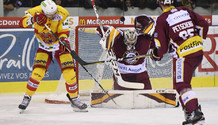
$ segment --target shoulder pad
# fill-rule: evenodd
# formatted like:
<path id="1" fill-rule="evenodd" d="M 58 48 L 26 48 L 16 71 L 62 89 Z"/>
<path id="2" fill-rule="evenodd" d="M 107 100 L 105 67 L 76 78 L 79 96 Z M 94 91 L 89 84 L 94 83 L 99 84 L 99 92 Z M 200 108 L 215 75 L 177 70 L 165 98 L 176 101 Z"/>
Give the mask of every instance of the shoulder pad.
<path id="1" fill-rule="evenodd" d="M 58 11 L 57 9 L 57 14 L 61 15 L 63 18 L 64 21 L 69 15 L 69 12 L 64 8 L 58 5 L 57 4 Z"/>

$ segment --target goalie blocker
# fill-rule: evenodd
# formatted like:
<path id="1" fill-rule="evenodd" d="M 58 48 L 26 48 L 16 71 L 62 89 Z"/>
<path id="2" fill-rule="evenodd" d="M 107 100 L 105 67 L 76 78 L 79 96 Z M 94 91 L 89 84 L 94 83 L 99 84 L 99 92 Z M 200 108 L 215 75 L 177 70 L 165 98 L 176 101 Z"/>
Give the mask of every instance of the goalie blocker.
<path id="1" fill-rule="evenodd" d="M 177 94 L 175 90 L 171 89 L 159 89 L 155 90 L 136 90 L 132 91 L 122 90 L 109 90 L 108 92 L 111 97 L 116 101 L 117 105 L 116 105 L 112 102 L 108 96 L 101 92 L 92 91 L 91 94 L 91 107 L 96 108 L 103 108 L 130 109 L 138 109 L 155 108 L 162 107 L 160 108 L 178 107 L 179 105 L 178 101 L 177 100 Z"/>

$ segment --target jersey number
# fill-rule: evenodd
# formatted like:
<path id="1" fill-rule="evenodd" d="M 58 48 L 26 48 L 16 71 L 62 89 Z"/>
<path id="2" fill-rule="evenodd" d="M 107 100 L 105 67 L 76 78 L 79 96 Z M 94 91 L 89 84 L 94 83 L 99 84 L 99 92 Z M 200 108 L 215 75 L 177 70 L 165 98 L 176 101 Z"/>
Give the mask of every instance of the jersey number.
<path id="1" fill-rule="evenodd" d="M 183 38 L 183 40 L 185 40 L 193 36 L 194 36 L 194 29 L 192 28 L 193 29 L 188 29 L 180 32 L 179 35 L 179 36 Z"/>

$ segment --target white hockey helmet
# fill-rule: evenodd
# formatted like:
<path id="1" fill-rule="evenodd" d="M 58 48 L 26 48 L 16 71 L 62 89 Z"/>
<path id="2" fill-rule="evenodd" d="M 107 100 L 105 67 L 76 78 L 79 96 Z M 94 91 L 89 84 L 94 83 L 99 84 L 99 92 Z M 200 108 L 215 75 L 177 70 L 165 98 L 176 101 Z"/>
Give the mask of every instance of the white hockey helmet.
<path id="1" fill-rule="evenodd" d="M 136 44 L 137 38 L 137 33 L 135 29 L 126 29 L 128 30 L 124 31 L 124 42 L 127 46 L 128 49 L 130 49 Z"/>
<path id="2" fill-rule="evenodd" d="M 172 5 L 174 1 L 175 0 L 157 0 L 157 3 L 159 3 L 163 5 Z"/>
<path id="3" fill-rule="evenodd" d="M 45 0 L 41 2 L 41 7 L 45 15 L 52 15 L 56 13 L 57 11 L 57 6 L 54 1 L 50 0 Z"/>

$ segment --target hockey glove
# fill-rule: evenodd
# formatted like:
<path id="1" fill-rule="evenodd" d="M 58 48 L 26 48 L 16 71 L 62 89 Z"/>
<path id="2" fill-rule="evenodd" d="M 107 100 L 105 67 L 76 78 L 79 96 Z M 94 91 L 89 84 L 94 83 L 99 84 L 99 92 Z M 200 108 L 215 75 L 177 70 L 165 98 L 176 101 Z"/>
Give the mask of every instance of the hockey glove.
<path id="1" fill-rule="evenodd" d="M 68 50 L 65 48 L 68 48 L 71 52 L 69 41 L 67 38 L 63 37 L 59 39 L 61 40 L 61 42 L 59 46 L 59 50 L 64 52 Z"/>
<path id="2" fill-rule="evenodd" d="M 46 24 L 47 20 L 47 19 L 46 15 L 45 15 L 41 13 L 36 13 L 33 18 L 34 22 L 35 22 L 39 25 L 44 26 Z"/>
<path id="3" fill-rule="evenodd" d="M 160 61 L 162 59 L 158 56 L 157 49 L 156 47 L 155 49 L 152 49 L 151 52 L 150 56 L 151 54 L 150 58 L 155 61 Z"/>

